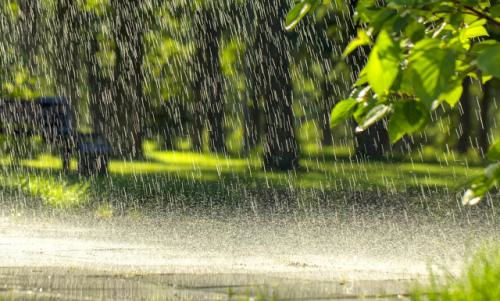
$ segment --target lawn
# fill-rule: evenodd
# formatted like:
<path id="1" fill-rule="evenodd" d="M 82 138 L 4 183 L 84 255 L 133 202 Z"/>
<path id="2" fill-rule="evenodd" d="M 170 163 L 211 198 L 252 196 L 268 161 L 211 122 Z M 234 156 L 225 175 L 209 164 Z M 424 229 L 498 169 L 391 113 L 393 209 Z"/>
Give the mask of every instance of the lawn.
<path id="1" fill-rule="evenodd" d="M 35 158 L 20 160 L 14 164 L 7 156 L 0 159 L 1 169 L 0 173 L 2 196 L 32 196 L 41 200 L 44 205 L 66 208 L 108 199 L 139 203 L 163 202 L 170 196 L 199 199 L 200 195 L 209 198 L 239 198 L 248 191 L 259 191 L 269 189 L 288 191 L 314 191 L 320 193 L 330 192 L 334 193 L 371 192 L 386 194 L 450 194 L 458 193 L 465 182 L 472 177 L 481 173 L 483 167 L 479 164 L 471 165 L 465 160 L 460 160 L 444 155 L 433 160 L 411 158 L 394 160 L 393 162 L 357 162 L 350 157 L 347 149 L 331 149 L 327 151 L 321 151 L 316 148 L 304 148 L 299 170 L 287 173 L 273 172 L 263 170 L 258 155 L 243 158 L 204 153 L 161 151 L 157 150 L 152 143 L 145 146 L 145 160 L 128 162 L 116 160 L 112 160 L 109 166 L 110 176 L 90 179 L 81 178 L 76 173 L 76 162 L 72 162 L 72 170 L 68 175 L 61 173 L 61 163 L 58 157 L 47 155 L 41 155 Z"/>

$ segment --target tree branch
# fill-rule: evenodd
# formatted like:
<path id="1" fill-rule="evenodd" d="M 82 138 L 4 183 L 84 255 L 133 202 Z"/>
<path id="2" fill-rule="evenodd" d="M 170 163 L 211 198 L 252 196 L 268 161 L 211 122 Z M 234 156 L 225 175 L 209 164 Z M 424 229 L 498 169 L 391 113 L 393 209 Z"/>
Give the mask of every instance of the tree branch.
<path id="1" fill-rule="evenodd" d="M 471 6 L 460 3 L 458 0 L 453 0 L 452 2 L 461 7 L 462 7 L 477 16 L 483 18 L 487 20 L 493 24 L 499 27 L 500 27 L 500 21 L 497 20 L 489 15 L 485 12 L 477 9 Z"/>

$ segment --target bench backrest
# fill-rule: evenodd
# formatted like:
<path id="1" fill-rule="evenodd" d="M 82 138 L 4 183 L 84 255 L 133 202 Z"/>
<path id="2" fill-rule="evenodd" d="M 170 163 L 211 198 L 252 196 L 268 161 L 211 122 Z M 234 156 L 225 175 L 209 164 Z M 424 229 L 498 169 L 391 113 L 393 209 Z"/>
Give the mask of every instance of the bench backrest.
<path id="1" fill-rule="evenodd" d="M 62 97 L 44 97 L 33 100 L 22 100 L 0 99 L 0 131 L 5 134 L 10 135 L 24 135 L 29 136 L 36 135 L 40 135 L 46 138 L 57 138 L 68 137 L 74 135 L 74 115 L 70 105 L 66 99 Z"/>

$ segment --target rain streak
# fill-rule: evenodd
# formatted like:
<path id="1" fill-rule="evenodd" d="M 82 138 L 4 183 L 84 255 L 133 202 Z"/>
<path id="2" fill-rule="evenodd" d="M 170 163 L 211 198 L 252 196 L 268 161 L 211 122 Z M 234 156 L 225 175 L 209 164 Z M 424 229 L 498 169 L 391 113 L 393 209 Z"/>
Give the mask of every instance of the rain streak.
<path id="1" fill-rule="evenodd" d="M 493 300 L 500 292 L 500 141 L 500 109 L 500 3 L 496 1 L 418 1 L 322 0 L 1 0 L 0 5 L 0 300 L 397 300 Z"/>

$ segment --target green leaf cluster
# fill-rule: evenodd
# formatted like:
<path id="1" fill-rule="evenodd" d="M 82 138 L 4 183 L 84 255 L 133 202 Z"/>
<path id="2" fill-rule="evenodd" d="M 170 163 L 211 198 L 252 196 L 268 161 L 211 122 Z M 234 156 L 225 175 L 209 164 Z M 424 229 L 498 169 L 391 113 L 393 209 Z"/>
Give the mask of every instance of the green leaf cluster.
<path id="1" fill-rule="evenodd" d="M 331 113 L 331 126 L 335 126 L 353 116 L 359 125 L 356 131 L 363 131 L 379 120 L 386 119 L 391 142 L 395 143 L 407 134 L 411 134 L 425 127 L 430 121 L 430 113 L 441 105 L 453 107 L 457 104 L 463 92 L 462 83 L 468 77 L 480 79 L 484 83 L 493 78 L 500 78 L 500 41 L 491 34 L 492 30 L 500 30 L 500 5 L 486 0 L 393 0 L 387 1 L 359 0 L 356 9 L 355 20 L 361 29 L 344 50 L 343 57 L 350 56 L 358 47 L 371 47 L 367 63 L 359 74 L 351 97 L 337 104 Z M 464 205 L 476 203 L 487 192 L 500 182 L 500 147 L 497 141 L 488 153 L 488 159 L 495 162 L 486 169 L 484 175 L 473 182 L 463 198 Z M 302 0 L 290 13 L 287 20 L 288 28 L 292 28 L 313 8 L 316 1 Z"/>

